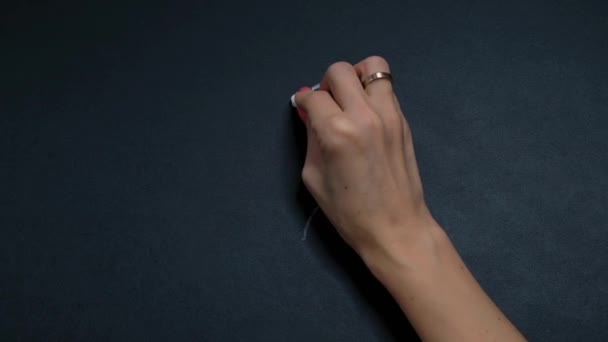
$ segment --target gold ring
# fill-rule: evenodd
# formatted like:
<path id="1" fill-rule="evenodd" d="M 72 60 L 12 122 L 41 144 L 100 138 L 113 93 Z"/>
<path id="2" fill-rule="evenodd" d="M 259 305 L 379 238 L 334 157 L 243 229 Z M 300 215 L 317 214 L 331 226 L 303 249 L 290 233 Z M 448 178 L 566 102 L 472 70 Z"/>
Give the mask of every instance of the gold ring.
<path id="1" fill-rule="evenodd" d="M 362 83 L 363 83 L 363 87 L 365 88 L 372 82 L 379 79 L 386 79 L 390 81 L 392 84 L 393 80 L 393 79 L 391 74 L 387 72 L 375 72 L 365 78 Z"/>

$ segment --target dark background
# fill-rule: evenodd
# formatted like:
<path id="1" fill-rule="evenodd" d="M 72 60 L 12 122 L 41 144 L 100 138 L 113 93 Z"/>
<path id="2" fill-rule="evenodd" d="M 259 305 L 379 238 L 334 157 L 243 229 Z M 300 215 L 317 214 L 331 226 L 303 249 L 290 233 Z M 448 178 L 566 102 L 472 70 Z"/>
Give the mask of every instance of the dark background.
<path id="1" fill-rule="evenodd" d="M 0 339 L 5 340 L 346 341 L 397 341 L 416 337 L 394 303 L 351 251 L 339 239 L 322 215 L 314 216 L 307 240 L 302 240 L 304 223 L 315 205 L 302 188 L 300 178 L 305 135 L 287 101 L 299 86 L 315 84 L 330 63 L 341 59 L 354 63 L 371 54 L 383 55 L 391 63 L 397 93 L 412 128 L 428 204 L 484 288 L 531 341 L 605 341 L 608 312 L 608 8 L 604 1 L 314 1 L 38 2 L 3 3 L 0 7 L 0 130 L 2 193 L 0 204 Z"/>

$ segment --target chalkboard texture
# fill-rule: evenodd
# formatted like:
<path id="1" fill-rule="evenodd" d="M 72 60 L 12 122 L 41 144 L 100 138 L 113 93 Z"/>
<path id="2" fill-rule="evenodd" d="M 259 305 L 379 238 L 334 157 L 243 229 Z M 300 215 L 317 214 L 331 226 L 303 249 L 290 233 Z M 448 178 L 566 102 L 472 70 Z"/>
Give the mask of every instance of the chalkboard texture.
<path id="1" fill-rule="evenodd" d="M 313 217 L 304 240 L 304 224 L 316 205 L 299 180 L 306 138 L 288 99 L 299 86 L 315 84 L 333 61 L 344 60 L 354 63 L 370 55 L 382 55 L 391 63 L 396 92 L 411 126 L 428 204 L 484 288 L 531 341 L 607 341 L 608 305 L 608 3 L 601 1 L 225 1 L 116 1 L 78 2 L 28 1 L 0 4 L 0 145 L 2 197 L 0 201 L 0 339 L 8 341 L 414 341 L 417 336 L 385 290 L 375 281 L 355 254 L 339 238 L 321 213 Z"/>

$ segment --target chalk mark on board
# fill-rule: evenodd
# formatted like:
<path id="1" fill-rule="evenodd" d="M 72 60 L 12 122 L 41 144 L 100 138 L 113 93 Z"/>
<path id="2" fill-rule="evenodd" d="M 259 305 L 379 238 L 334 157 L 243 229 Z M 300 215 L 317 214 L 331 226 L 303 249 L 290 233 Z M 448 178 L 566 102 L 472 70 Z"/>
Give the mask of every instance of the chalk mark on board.
<path id="1" fill-rule="evenodd" d="M 306 240 L 307 236 L 308 229 L 309 229 L 312 222 L 313 217 L 316 215 L 320 208 L 318 205 L 316 208 L 314 208 L 310 215 L 307 219 L 306 224 L 305 224 L 301 240 L 304 241 Z"/>

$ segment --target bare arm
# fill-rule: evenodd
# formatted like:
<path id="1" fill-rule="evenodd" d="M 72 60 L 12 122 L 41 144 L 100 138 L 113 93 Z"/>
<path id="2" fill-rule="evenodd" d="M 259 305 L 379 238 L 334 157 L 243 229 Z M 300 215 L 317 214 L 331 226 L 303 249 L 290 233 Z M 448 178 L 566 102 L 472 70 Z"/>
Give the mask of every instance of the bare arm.
<path id="1" fill-rule="evenodd" d="M 385 79 L 376 80 L 363 88 L 362 81 L 366 76 L 376 72 L 389 72 L 389 65 L 380 57 L 371 57 L 353 66 L 347 63 L 336 63 L 329 68 L 324 77 L 319 91 L 302 90 L 295 95 L 299 113 L 306 125 L 308 137 L 307 155 L 302 175 L 305 184 L 327 216 L 347 243 L 359 254 L 375 276 L 382 282 L 398 303 L 422 339 L 426 341 L 525 341 L 523 337 L 483 291 L 466 267 L 441 227 L 435 222 L 425 203 L 410 132 L 392 88 L 391 82 Z"/>
<path id="2" fill-rule="evenodd" d="M 422 339 L 426 341 L 525 341 L 523 337 L 480 287 L 466 267 L 455 249 L 440 227 L 432 225 L 425 228 L 427 232 L 416 241 L 405 243 L 397 250 L 373 251 L 365 255 L 364 260 L 372 272 L 386 287 L 400 306 Z M 414 243 L 427 248 L 416 248 L 410 243 Z"/>

